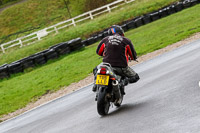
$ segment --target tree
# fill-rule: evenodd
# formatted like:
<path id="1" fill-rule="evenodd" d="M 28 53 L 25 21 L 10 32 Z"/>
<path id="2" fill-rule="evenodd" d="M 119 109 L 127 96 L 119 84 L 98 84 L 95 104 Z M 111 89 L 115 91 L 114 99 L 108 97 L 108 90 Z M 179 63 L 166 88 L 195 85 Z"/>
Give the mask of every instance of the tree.
<path id="1" fill-rule="evenodd" d="M 70 2 L 68 1 L 70 0 L 67 0 L 67 2 L 64 0 L 64 2 L 66 6 L 68 13 L 71 19 L 71 16 L 72 18 L 69 8 L 69 6 L 68 6 Z"/>

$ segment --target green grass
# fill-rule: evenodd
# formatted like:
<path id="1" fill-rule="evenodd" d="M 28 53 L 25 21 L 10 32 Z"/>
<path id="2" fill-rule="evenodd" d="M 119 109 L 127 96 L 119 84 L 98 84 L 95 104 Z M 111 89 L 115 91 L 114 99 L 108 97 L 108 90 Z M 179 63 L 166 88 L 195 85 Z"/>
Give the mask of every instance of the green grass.
<path id="1" fill-rule="evenodd" d="M 6 9 L 0 13 L 0 26 L 1 24 L 0 30 L 0 43 L 3 39 L 2 38 L 14 33 L 24 31 L 31 28 L 35 28 L 35 30 L 30 31 L 31 33 L 36 30 L 41 29 L 46 27 L 68 19 L 70 18 L 70 16 L 66 7 L 64 0 L 28 0 L 28 1 L 12 6 L 11 7 Z M 83 13 L 88 9 L 85 8 L 86 2 L 86 0 L 69 0 L 69 4 L 68 6 L 70 11 L 71 17 L 74 17 Z M 23 34 L 27 34 L 30 32 L 25 32 L 27 33 L 22 33 L 18 35 L 14 36 L 13 36 L 9 39 L 14 39 L 17 37 L 25 35 Z M 111 0 L 105 0 L 109 2 Z"/>
<path id="2" fill-rule="evenodd" d="M 0 9 L 6 7 L 10 6 L 19 2 L 23 0 L 14 0 L 16 1 L 11 1 L 7 3 L 5 3 L 2 5 L 0 5 Z"/>
<path id="3" fill-rule="evenodd" d="M 78 37 L 84 38 L 91 34 L 104 29 L 111 26 L 111 25 L 116 24 L 134 17 L 139 16 L 146 13 L 157 10 L 161 7 L 163 7 L 177 0 L 136 0 L 136 1 L 123 7 L 123 8 L 108 14 L 103 15 L 93 20 L 89 21 L 86 22 L 75 27 L 72 27 L 62 31 L 58 34 L 56 35 L 52 35 L 45 39 L 37 43 L 18 49 L 12 49 L 8 50 L 5 54 L 0 53 L 0 65 L 4 64 L 5 63 L 10 63 L 17 60 L 35 53 L 42 50 L 46 49 L 50 46 L 54 45 L 58 43 L 67 41 L 75 38 Z"/>
<path id="4" fill-rule="evenodd" d="M 55 60 L 50 62 L 46 65 L 37 68 L 25 73 L 18 74 L 13 76 L 9 80 L 3 79 L 5 80 L 0 81 L 0 118 L 4 114 L 11 112 L 24 107 L 30 102 L 36 100 L 41 96 L 49 92 L 53 92 L 57 90 L 74 82 L 77 82 L 82 79 L 88 76 L 92 71 L 95 66 L 101 62 L 95 52 L 96 51 L 97 43 L 73 53 L 67 56 L 65 56 L 55 61 Z M 178 41 L 183 39 L 197 32 L 200 32 L 200 15 L 198 12 L 200 9 L 200 5 L 191 8 L 149 24 L 133 30 L 131 30 L 125 33 L 125 36 L 131 39 L 139 55 L 142 55 L 147 53 L 164 47 Z"/>
<path id="5" fill-rule="evenodd" d="M 27 1 L 17 5 L 15 5 L 7 9 L 0 13 L 0 23 L 1 27 L 0 32 L 0 37 L 6 36 L 10 34 L 25 30 L 26 29 L 32 27 L 39 27 L 43 28 L 49 25 L 51 25 L 61 21 L 70 18 L 63 0 L 41 0 L 29 0 Z M 78 0 L 80 1 L 74 0 L 70 0 L 70 5 L 69 5 L 72 17 L 73 17 L 82 13 L 83 13 L 85 0 Z"/>
<path id="6" fill-rule="evenodd" d="M 130 39 L 133 40 L 133 41 L 136 46 L 139 55 L 145 54 L 156 50 L 165 47 L 170 44 L 177 42 L 183 39 L 184 38 L 186 38 L 195 33 L 200 32 L 200 15 L 198 12 L 200 9 L 200 5 L 198 5 L 194 7 L 193 8 L 184 10 L 180 13 L 175 14 L 171 16 L 158 21 L 156 21 L 151 24 L 131 31 L 126 34 L 131 34 Z M 144 29 L 145 28 L 145 32 L 142 32 Z"/>

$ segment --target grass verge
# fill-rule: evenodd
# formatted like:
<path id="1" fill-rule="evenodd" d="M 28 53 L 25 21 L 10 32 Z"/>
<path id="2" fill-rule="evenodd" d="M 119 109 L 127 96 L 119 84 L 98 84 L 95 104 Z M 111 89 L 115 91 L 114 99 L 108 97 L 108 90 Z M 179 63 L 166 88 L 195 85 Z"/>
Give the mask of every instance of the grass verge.
<path id="1" fill-rule="evenodd" d="M 14 1 L 13 1 L 6 3 L 2 5 L 0 5 L 0 9 L 3 8 L 11 6 L 17 3 L 23 1 L 21 0 L 16 0 Z"/>
<path id="2" fill-rule="evenodd" d="M 0 65 L 4 64 L 5 63 L 10 63 L 14 61 L 18 60 L 22 58 L 38 52 L 48 48 L 50 46 L 54 45 L 58 43 L 67 41 L 75 38 L 78 37 L 84 38 L 91 34 L 95 32 L 100 31 L 108 27 L 110 27 L 110 25 L 116 24 L 129 19 L 132 18 L 157 10 L 160 8 L 179 0 L 136 0 L 136 1 L 127 5 L 126 5 L 122 8 L 98 17 L 98 18 L 86 22 L 79 25 L 75 27 L 71 27 L 62 31 L 58 34 L 56 35 L 52 35 L 45 39 L 37 43 L 19 49 L 19 48 L 7 50 L 5 54 L 0 53 Z"/>
<path id="3" fill-rule="evenodd" d="M 4 10 L 0 13 L 0 26 L 1 24 L 0 33 L 0 38 L 3 37 L 7 36 L 14 33 L 26 30 L 32 28 L 37 27 L 44 28 L 48 26 L 59 22 L 70 18 L 70 16 L 67 9 L 64 1 L 62 0 L 27 0 L 22 3 L 14 5 Z M 84 12 L 84 8 L 85 0 L 70 0 L 68 6 L 72 17 L 76 16 Z M 22 35 L 24 34 L 20 34 L 18 37 Z M 0 41 L 1 43 L 1 38 Z"/>
<path id="4" fill-rule="evenodd" d="M 5 80 L 0 81 L 0 117 L 4 116 L 3 115 L 21 108 L 25 107 L 29 102 L 37 100 L 39 97 L 49 92 L 53 92 L 57 90 L 74 82 L 76 82 L 88 76 L 88 75 L 96 65 L 100 63 L 101 61 L 95 53 L 97 43 L 90 46 L 54 61 L 48 62 L 48 64 L 26 72 L 26 73 L 14 75 L 13 77 L 8 80 L 4 79 Z M 200 5 L 191 8 L 157 21 L 133 30 L 129 31 L 125 35 L 132 40 L 139 55 L 142 55 L 155 50 L 159 49 L 183 39 L 197 32 L 200 32 L 200 15 L 198 11 L 200 10 Z"/>

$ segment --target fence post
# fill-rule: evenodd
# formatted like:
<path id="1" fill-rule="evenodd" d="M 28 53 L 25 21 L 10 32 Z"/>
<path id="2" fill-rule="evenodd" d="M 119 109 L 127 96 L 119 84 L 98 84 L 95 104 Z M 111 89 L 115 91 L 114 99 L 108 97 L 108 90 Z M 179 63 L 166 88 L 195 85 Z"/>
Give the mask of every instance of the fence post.
<path id="1" fill-rule="evenodd" d="M 89 13 L 91 19 L 93 19 L 92 12 Z"/>
<path id="2" fill-rule="evenodd" d="M 54 29 L 56 32 L 57 35 L 58 31 L 58 30 L 55 26 Z"/>
<path id="3" fill-rule="evenodd" d="M 40 36 L 37 34 L 36 33 L 38 40 L 41 40 Z"/>
<path id="4" fill-rule="evenodd" d="M 72 19 L 72 23 L 75 27 L 76 26 L 75 21 L 76 20 Z"/>
<path id="5" fill-rule="evenodd" d="M 0 45 L 3 53 L 5 53 L 5 49 L 4 49 L 3 45 Z"/>
<path id="6" fill-rule="evenodd" d="M 21 39 L 19 39 L 20 47 L 23 47 L 23 44 Z"/>
<path id="7" fill-rule="evenodd" d="M 110 13 L 111 11 L 111 10 L 109 6 L 107 6 L 107 9 Z"/>

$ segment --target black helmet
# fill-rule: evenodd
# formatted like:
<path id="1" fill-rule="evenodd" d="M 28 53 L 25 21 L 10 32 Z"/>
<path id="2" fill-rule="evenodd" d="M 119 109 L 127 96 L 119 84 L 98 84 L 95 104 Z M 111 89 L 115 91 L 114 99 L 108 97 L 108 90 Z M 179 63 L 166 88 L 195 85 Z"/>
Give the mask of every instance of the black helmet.
<path id="1" fill-rule="evenodd" d="M 118 34 L 122 36 L 124 36 L 124 30 L 120 27 L 122 26 L 117 25 L 113 25 L 113 27 L 112 25 L 108 31 L 108 34 L 111 35 L 113 35 L 117 33 Z"/>

